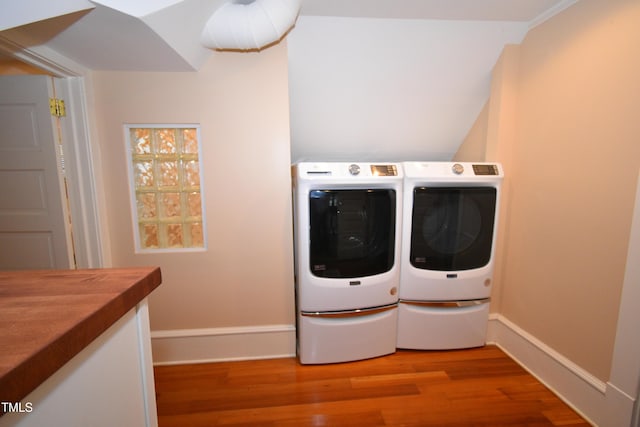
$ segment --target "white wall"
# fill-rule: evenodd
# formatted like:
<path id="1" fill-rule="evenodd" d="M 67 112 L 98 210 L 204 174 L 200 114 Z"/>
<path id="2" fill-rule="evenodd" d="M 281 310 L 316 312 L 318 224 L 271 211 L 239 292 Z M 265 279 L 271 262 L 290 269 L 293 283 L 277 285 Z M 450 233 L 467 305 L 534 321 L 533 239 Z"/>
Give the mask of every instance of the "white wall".
<path id="1" fill-rule="evenodd" d="M 302 16 L 288 37 L 289 51 L 289 88 L 291 107 L 292 158 L 294 162 L 304 160 L 449 160 L 462 142 L 485 103 L 489 93 L 491 71 L 505 43 L 519 43 L 527 30 L 527 23 L 510 22 L 351 18 Z"/>

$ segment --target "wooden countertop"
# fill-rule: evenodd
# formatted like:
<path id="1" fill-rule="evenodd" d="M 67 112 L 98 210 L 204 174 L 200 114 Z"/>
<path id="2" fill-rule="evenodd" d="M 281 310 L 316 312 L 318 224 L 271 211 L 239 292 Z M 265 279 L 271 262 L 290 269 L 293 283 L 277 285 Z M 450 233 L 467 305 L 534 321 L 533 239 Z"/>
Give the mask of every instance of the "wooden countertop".
<path id="1" fill-rule="evenodd" d="M 161 282 L 161 273 L 158 267 L 143 267 L 139 268 L 45 271 L 0 271 L 0 402 L 19 402 L 43 382 L 154 290 Z"/>

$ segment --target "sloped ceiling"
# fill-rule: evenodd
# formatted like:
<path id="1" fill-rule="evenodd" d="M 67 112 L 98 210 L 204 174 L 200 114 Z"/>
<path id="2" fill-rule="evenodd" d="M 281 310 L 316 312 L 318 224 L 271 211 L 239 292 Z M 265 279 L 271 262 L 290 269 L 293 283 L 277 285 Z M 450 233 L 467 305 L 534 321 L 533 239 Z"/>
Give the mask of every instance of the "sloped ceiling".
<path id="1" fill-rule="evenodd" d="M 89 69 L 96 70 L 174 71 L 191 71 L 199 69 L 212 52 L 199 44 L 200 34 L 208 18 L 226 0 L 9 0 L 2 7 L 0 18 L 0 42 L 4 41 L 4 50 L 30 49 L 44 46 Z M 436 19 L 474 21 L 515 21 L 523 23 L 532 23 L 566 4 L 566 0 L 303 0 L 301 16 L 367 17 L 393 19 Z"/>
<path id="2" fill-rule="evenodd" d="M 2 31 L 31 23 L 48 19 L 80 11 L 90 11 L 94 6 L 89 0 L 63 0 L 59 1 L 37 0 L 26 1 L 14 0 L 9 0 L 2 3 L 2 14 L 0 14 L 0 31 Z"/>
<path id="3" fill-rule="evenodd" d="M 14 50 L 23 48 L 36 50 L 43 46 L 90 70 L 169 71 L 193 71 L 199 69 L 212 52 L 199 44 L 200 34 L 206 21 L 224 0 L 103 0 L 83 1 L 91 5 L 89 9 L 80 4 L 67 6 L 65 14 L 42 18 L 43 13 L 35 14 L 36 19 L 29 19 L 27 10 L 38 10 L 44 0 L 14 0 L 19 7 L 7 11 L 8 16 L 15 13 L 16 19 L 3 19 L 9 23 L 0 27 L 0 42 Z M 82 0 L 59 0 L 63 3 L 77 2 Z M 16 25 L 22 19 L 23 25 Z M 6 29 L 9 24 L 15 25 Z"/>
<path id="4" fill-rule="evenodd" d="M 526 32 L 526 25 L 512 22 L 346 18 L 301 16 L 297 27 L 288 37 L 290 121 L 293 161 L 356 161 L 451 160 L 488 98 L 491 72 L 505 44 L 520 42 Z"/>
<path id="5" fill-rule="evenodd" d="M 295 29 L 288 35 L 290 118 L 292 161 L 355 161 L 450 160 L 468 133 L 489 96 L 492 70 L 505 44 L 519 44 L 531 28 L 569 5 L 567 1 L 543 0 L 530 1 L 516 0 L 408 0 L 394 1 L 372 0 L 307 0 Z"/>
<path id="6" fill-rule="evenodd" d="M 471 127 L 488 96 L 491 70 L 505 43 L 519 43 L 529 29 L 573 4 L 576 0 L 303 0 L 299 21 L 288 36 L 292 160 L 445 160 L 451 158 Z M 200 34 L 207 20 L 226 0 L 9 0 L 0 14 L 0 52 L 35 51 L 52 52 L 91 70 L 156 71 L 197 71 L 213 53 L 199 44 Z"/>

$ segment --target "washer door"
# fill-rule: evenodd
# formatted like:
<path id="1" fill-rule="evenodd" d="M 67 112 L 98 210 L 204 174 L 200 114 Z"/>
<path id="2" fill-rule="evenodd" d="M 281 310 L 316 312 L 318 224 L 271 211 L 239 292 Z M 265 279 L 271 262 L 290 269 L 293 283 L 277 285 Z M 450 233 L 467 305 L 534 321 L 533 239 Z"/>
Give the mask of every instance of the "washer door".
<path id="1" fill-rule="evenodd" d="M 488 264 L 491 256 L 497 192 L 493 187 L 415 187 L 413 193 L 413 202 L 410 262 L 415 268 L 443 271 L 458 271 L 479 268 Z"/>
<path id="2" fill-rule="evenodd" d="M 314 276 L 329 278 L 347 278 L 364 277 L 384 273 L 393 267 L 394 262 L 396 195 L 393 189 L 364 189 L 360 190 L 312 190 L 309 195 L 310 231 L 310 270 Z"/>

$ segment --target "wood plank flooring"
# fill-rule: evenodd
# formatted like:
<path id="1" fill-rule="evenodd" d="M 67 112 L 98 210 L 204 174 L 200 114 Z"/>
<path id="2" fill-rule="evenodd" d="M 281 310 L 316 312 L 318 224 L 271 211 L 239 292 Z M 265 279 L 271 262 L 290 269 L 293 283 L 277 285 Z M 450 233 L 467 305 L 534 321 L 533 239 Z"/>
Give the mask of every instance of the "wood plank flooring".
<path id="1" fill-rule="evenodd" d="M 377 426 L 445 426 L 450 427 L 497 426 L 586 426 L 590 425 L 532 376 L 494 345 L 482 348 L 454 351 L 413 351 L 401 350 L 392 355 L 356 362 L 326 365 L 302 365 L 294 358 L 155 367 L 156 392 L 160 427 L 239 426 L 282 427 L 326 426 L 372 427 Z"/>

